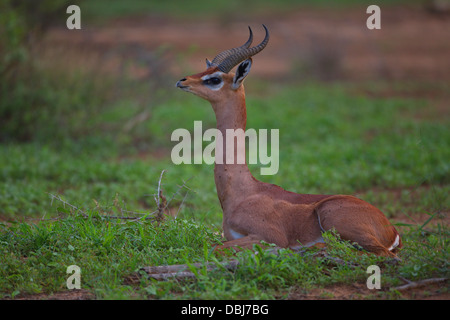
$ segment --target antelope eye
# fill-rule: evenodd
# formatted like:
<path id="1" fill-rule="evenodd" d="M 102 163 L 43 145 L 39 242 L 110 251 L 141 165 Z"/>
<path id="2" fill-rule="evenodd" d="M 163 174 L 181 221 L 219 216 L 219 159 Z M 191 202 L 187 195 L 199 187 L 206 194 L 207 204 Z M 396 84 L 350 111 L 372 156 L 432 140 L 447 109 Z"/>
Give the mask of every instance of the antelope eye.
<path id="1" fill-rule="evenodd" d="M 222 80 L 220 78 L 216 77 L 212 77 L 212 78 L 207 79 L 202 82 L 206 85 L 216 85 L 220 84 Z"/>

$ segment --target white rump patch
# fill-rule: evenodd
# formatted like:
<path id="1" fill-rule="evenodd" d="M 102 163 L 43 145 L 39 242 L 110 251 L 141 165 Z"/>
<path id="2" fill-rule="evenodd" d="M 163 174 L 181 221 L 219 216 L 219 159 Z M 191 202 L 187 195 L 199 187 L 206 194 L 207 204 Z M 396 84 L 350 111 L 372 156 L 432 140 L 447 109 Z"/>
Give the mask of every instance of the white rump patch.
<path id="1" fill-rule="evenodd" d="M 391 251 L 399 245 L 400 239 L 399 235 L 397 233 L 397 235 L 394 242 L 388 250 Z"/>

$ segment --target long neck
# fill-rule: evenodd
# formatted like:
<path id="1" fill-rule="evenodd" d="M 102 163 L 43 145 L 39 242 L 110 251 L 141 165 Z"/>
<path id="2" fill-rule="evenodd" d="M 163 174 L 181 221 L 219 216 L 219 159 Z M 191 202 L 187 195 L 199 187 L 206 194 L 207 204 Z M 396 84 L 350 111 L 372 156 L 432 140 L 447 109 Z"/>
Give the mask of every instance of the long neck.
<path id="1" fill-rule="evenodd" d="M 238 200 L 255 192 L 258 181 L 253 177 L 249 170 L 246 162 L 245 149 L 245 137 L 236 138 L 230 133 L 236 133 L 241 129 L 245 133 L 246 123 L 246 117 L 245 94 L 242 86 L 237 93 L 223 101 L 211 103 L 215 112 L 217 124 L 217 129 L 220 131 L 223 138 L 221 158 L 217 157 L 214 171 L 217 193 L 224 212 L 231 210 Z M 216 156 L 220 147 L 216 142 Z M 231 141 L 234 148 L 230 148 Z M 243 162 L 238 163 L 240 158 Z"/>

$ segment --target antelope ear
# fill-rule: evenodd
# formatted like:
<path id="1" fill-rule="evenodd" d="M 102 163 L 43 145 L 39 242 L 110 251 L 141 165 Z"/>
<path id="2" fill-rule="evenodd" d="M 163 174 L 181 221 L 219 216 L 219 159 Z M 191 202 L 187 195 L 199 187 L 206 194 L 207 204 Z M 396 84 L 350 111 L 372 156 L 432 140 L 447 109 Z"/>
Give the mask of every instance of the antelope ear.
<path id="1" fill-rule="evenodd" d="M 233 81 L 232 85 L 232 89 L 236 90 L 237 89 L 241 86 L 244 80 L 249 73 L 251 68 L 252 63 L 252 59 L 250 58 L 241 63 L 237 68 Z"/>
<path id="2" fill-rule="evenodd" d="M 206 57 L 206 62 L 207 68 L 211 67 L 212 63 L 213 62 L 209 61 Z"/>

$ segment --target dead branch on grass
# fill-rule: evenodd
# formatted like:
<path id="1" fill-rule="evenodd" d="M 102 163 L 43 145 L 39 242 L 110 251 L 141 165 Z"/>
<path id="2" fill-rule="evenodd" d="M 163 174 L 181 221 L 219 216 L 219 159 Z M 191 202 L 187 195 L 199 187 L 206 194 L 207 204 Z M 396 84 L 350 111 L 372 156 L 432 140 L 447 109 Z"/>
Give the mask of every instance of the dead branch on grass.
<path id="1" fill-rule="evenodd" d="M 404 285 L 395 287 L 390 290 L 404 291 L 412 289 L 426 286 L 431 284 L 435 284 L 447 281 L 449 279 L 445 278 L 434 278 L 426 279 L 418 281 L 411 281 L 407 279 L 403 278 L 401 278 L 403 281 L 408 282 Z"/>
<path id="2" fill-rule="evenodd" d="M 179 280 L 180 279 L 184 279 L 195 278 L 199 271 L 194 272 L 194 269 L 200 270 L 202 268 L 206 268 L 207 271 L 215 270 L 220 269 L 225 269 L 231 271 L 235 271 L 239 263 L 239 260 L 231 260 L 224 263 L 195 263 L 190 265 L 186 264 L 180 265 L 156 266 L 143 267 L 138 271 L 145 273 L 145 276 L 157 280 L 166 280 L 175 278 Z"/>
<path id="3" fill-rule="evenodd" d="M 106 214 L 99 216 L 102 218 L 124 220 L 131 220 L 136 221 L 147 220 L 159 222 L 163 221 L 166 215 L 172 216 L 169 205 L 176 195 L 183 189 L 187 189 L 187 190 L 182 202 L 174 216 L 176 218 L 188 194 L 191 189 L 186 186 L 186 184 L 191 178 L 183 182 L 172 196 L 168 202 L 163 193 L 162 182 L 163 174 L 167 171 L 162 169 L 158 183 L 157 192 L 154 196 L 156 204 L 156 210 L 149 213 L 140 213 L 123 209 L 119 207 L 118 210 L 123 215 L 119 216 Z M 62 203 L 64 208 L 69 207 L 73 213 L 84 218 L 92 217 L 97 218 L 97 216 L 91 216 L 85 211 L 61 198 L 61 196 L 47 193 L 51 199 L 51 206 L 55 200 Z M 55 218 L 49 219 L 39 219 L 42 220 L 54 220 Z M 117 209 L 117 201 L 115 201 L 115 206 Z M 124 213 L 127 214 L 132 216 L 125 216 Z M 99 207 L 98 203 L 96 201 L 97 207 Z"/>
<path id="4" fill-rule="evenodd" d="M 176 279 L 178 280 L 196 278 L 196 273 L 192 271 L 192 268 L 197 268 L 206 267 L 207 270 L 225 269 L 229 271 L 235 271 L 239 264 L 239 260 L 233 259 L 228 261 L 220 263 L 208 263 L 204 264 L 200 263 L 190 264 L 159 266 L 149 266 L 140 268 L 139 272 L 129 278 L 138 279 L 143 276 L 157 280 L 163 280 Z M 322 259 L 327 265 L 336 266 L 345 266 L 352 269 L 359 267 L 361 265 L 354 262 L 346 261 L 340 258 L 332 256 L 327 253 L 325 247 L 319 246 L 321 249 L 317 252 L 312 254 L 311 257 Z M 274 247 L 270 247 L 265 249 L 266 252 L 276 255 L 278 255 L 280 250 L 285 249 L 280 247 L 276 246 Z M 291 255 L 297 254 L 303 256 L 310 248 L 293 249 L 289 249 L 292 251 Z M 387 263 L 398 263 L 398 259 L 388 259 Z M 224 248 L 232 248 L 240 250 L 249 248 L 234 247 L 220 246 Z M 259 252 L 253 252 L 254 256 Z"/>

